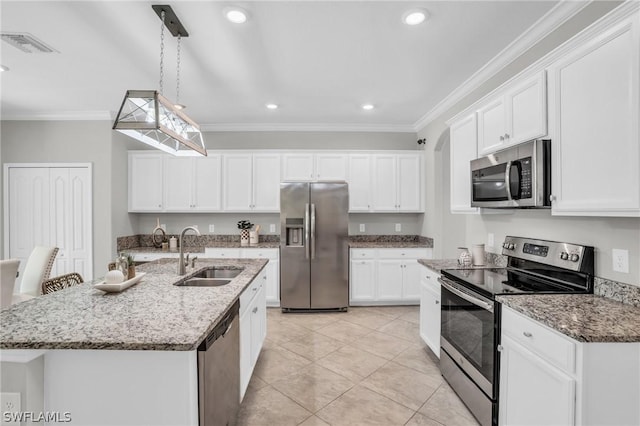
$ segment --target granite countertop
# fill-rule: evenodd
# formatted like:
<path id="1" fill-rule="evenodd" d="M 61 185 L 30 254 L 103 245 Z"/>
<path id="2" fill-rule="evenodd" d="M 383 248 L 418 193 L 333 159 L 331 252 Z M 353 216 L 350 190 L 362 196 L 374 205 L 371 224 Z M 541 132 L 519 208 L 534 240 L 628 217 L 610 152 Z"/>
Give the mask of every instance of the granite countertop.
<path id="1" fill-rule="evenodd" d="M 529 317 L 542 323 L 555 330 L 580 342 L 640 342 L 640 308 L 608 299 L 601 296 L 580 294 L 536 294 L 534 295 L 516 295 L 498 296 L 497 301 Z"/>
<path id="2" fill-rule="evenodd" d="M 444 269 L 472 269 L 495 268 L 501 268 L 507 266 L 501 263 L 495 263 L 487 261 L 485 265 L 481 266 L 468 266 L 466 267 L 459 264 L 457 259 L 418 259 L 419 263 L 429 268 L 438 273 L 439 273 Z"/>
<path id="3" fill-rule="evenodd" d="M 430 248 L 431 246 L 426 243 L 422 242 L 414 241 L 377 241 L 373 242 L 359 241 L 349 241 L 349 248 Z"/>
<path id="4" fill-rule="evenodd" d="M 148 273 L 137 284 L 119 293 L 107 293 L 93 288 L 93 281 L 35 298 L 0 311 L 0 349 L 108 349 L 131 350 L 195 350 L 249 284 L 267 264 L 267 259 L 203 259 L 198 261 L 198 267 L 183 276 L 176 275 L 176 259 L 162 259 L 136 267 L 136 271 Z M 201 269 L 213 266 L 226 269 L 245 268 L 230 284 L 218 287 L 179 287 L 172 284 L 196 273 Z"/>
<path id="5" fill-rule="evenodd" d="M 246 246 L 241 246 L 239 242 L 215 242 L 217 243 L 207 245 L 207 247 L 199 246 L 185 246 L 184 253 L 204 253 L 206 248 L 234 248 L 241 249 L 279 248 L 280 246 L 279 242 L 261 242 L 256 245 Z M 120 250 L 127 253 L 171 253 L 178 254 L 180 249 L 170 250 L 165 250 L 155 247 L 144 246 L 140 247 L 134 247 Z"/>

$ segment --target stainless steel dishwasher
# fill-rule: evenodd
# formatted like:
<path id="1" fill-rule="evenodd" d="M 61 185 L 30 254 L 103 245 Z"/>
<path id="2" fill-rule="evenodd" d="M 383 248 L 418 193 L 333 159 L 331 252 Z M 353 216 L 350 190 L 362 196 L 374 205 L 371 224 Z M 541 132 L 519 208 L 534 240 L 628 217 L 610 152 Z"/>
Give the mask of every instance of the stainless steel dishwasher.
<path id="1" fill-rule="evenodd" d="M 240 402 L 239 339 L 239 302 L 236 302 L 219 323 L 198 348 L 198 380 L 199 402 L 199 426 L 220 426 L 235 425 Z"/>

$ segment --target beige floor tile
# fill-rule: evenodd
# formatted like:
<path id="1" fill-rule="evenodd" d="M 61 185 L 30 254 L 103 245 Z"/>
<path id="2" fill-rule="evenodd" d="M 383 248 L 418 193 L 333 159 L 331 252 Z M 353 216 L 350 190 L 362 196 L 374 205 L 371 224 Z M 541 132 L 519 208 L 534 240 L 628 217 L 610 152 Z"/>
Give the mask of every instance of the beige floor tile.
<path id="1" fill-rule="evenodd" d="M 298 426 L 330 426 L 330 425 L 322 420 L 318 417 L 314 415 L 310 417 Z"/>
<path id="2" fill-rule="evenodd" d="M 390 360 L 394 358 L 408 348 L 416 345 L 403 339 L 395 337 L 385 333 L 374 331 L 352 343 L 353 346 Z"/>
<path id="3" fill-rule="evenodd" d="M 256 390 L 258 390 L 268 385 L 265 381 L 259 378 L 257 374 L 253 374 L 247 387 Z"/>
<path id="4" fill-rule="evenodd" d="M 304 357 L 311 360 L 316 360 L 321 358 L 345 345 L 344 343 L 321 334 L 313 332 L 310 332 L 303 336 L 282 344 L 283 347 Z"/>
<path id="5" fill-rule="evenodd" d="M 267 328 L 267 335 L 270 340 L 276 343 L 281 344 L 286 342 L 303 336 L 309 333 L 309 329 L 286 321 L 273 321 L 268 323 Z"/>
<path id="6" fill-rule="evenodd" d="M 334 372 L 343 376 L 356 383 L 363 379 L 371 374 L 387 362 L 385 358 L 380 357 L 369 352 L 347 345 L 317 361 L 316 363 Z"/>
<path id="7" fill-rule="evenodd" d="M 407 408 L 385 397 L 362 386 L 356 386 L 332 402 L 327 406 L 315 414 L 326 422 L 334 426 L 347 425 L 382 425 L 386 426 L 399 425 L 403 425 L 413 416 L 414 411 Z"/>
<path id="8" fill-rule="evenodd" d="M 283 314 L 281 308 L 267 308 L 267 316 L 268 320 L 275 320 L 280 321 L 285 318 L 285 314 Z"/>
<path id="9" fill-rule="evenodd" d="M 443 426 L 443 424 L 429 418 L 417 412 L 406 424 L 405 426 Z"/>
<path id="10" fill-rule="evenodd" d="M 411 312 L 419 312 L 419 306 L 413 305 L 406 306 L 390 306 L 370 307 L 364 308 L 380 315 L 385 315 L 395 319 L 401 316 Z"/>
<path id="11" fill-rule="evenodd" d="M 360 325 L 374 330 L 382 326 L 387 324 L 393 320 L 388 315 L 382 315 L 371 311 L 366 308 L 350 308 L 347 314 L 344 319 L 345 321 Z"/>
<path id="12" fill-rule="evenodd" d="M 284 314 L 285 320 L 289 323 L 301 326 L 314 331 L 318 329 L 340 320 L 347 314 L 343 313 L 333 313 L 329 312 L 325 313 L 290 313 Z"/>
<path id="13" fill-rule="evenodd" d="M 372 332 L 372 330 L 368 328 L 342 320 L 340 320 L 319 329 L 315 331 L 324 335 L 343 342 L 345 343 L 349 343 Z"/>
<path id="14" fill-rule="evenodd" d="M 444 382 L 433 395 L 419 410 L 420 413 L 445 425 L 450 426 L 477 426 L 477 422 L 452 389 Z"/>
<path id="15" fill-rule="evenodd" d="M 411 342 L 418 342 L 420 338 L 419 331 L 419 325 L 414 323 L 405 321 L 401 319 L 397 319 L 385 325 L 378 328 L 378 331 L 397 337 L 402 338 Z"/>
<path id="16" fill-rule="evenodd" d="M 238 426 L 273 426 L 298 425 L 306 419 L 312 414 L 271 386 L 267 386 L 258 390 L 249 389 L 241 405 L 237 420 Z"/>
<path id="17" fill-rule="evenodd" d="M 420 317 L 419 310 L 413 310 L 411 311 L 406 313 L 400 316 L 399 319 L 413 323 L 419 325 Z"/>
<path id="18" fill-rule="evenodd" d="M 287 377 L 282 380 L 275 382 L 271 385 L 306 409 L 314 413 L 322 408 L 351 388 L 355 384 L 346 378 L 316 364 L 312 364 L 296 373 Z"/>
<path id="19" fill-rule="evenodd" d="M 404 366 L 430 375 L 439 377 L 442 382 L 438 359 L 427 346 L 418 346 L 414 347 L 412 346 L 405 350 L 393 359 L 394 362 Z"/>
<path id="20" fill-rule="evenodd" d="M 263 349 L 257 362 L 253 373 L 263 380 L 268 383 L 272 383 L 298 371 L 311 363 L 311 361 L 284 348 L 278 346 L 267 349 Z"/>
<path id="21" fill-rule="evenodd" d="M 415 411 L 419 409 L 436 390 L 441 384 L 437 378 L 433 379 L 427 375 L 400 365 L 390 361 L 361 382 L 362 385 L 395 401 Z"/>

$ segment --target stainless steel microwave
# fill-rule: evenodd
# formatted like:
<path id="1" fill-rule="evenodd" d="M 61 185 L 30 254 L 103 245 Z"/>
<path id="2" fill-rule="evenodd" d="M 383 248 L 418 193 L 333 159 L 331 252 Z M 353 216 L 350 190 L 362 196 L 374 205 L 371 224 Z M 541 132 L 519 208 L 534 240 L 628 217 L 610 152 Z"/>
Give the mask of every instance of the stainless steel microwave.
<path id="1" fill-rule="evenodd" d="M 475 207 L 498 208 L 550 208 L 551 178 L 551 163 L 550 140 L 532 140 L 494 153 L 470 162 L 471 172 L 471 206 Z"/>

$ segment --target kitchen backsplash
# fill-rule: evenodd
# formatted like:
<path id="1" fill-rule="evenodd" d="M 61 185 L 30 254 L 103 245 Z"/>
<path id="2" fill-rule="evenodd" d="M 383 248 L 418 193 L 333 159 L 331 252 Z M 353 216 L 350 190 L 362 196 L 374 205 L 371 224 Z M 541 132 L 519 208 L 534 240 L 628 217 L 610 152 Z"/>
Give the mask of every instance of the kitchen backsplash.
<path id="1" fill-rule="evenodd" d="M 640 307 L 640 287 L 614 281 L 599 277 L 595 277 L 594 282 L 594 294 L 601 296 L 627 304 Z"/>

